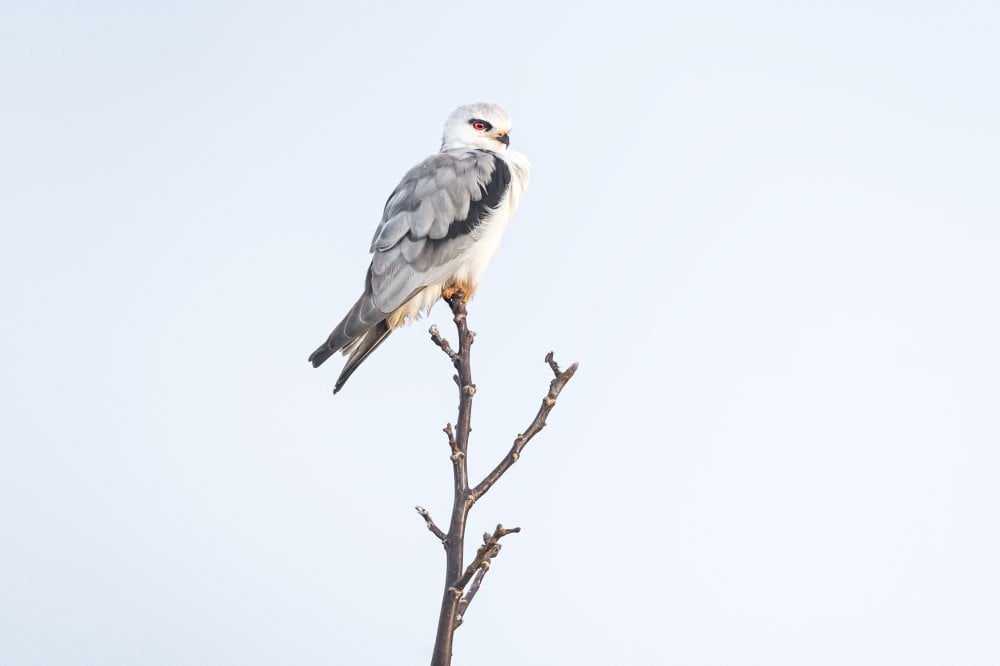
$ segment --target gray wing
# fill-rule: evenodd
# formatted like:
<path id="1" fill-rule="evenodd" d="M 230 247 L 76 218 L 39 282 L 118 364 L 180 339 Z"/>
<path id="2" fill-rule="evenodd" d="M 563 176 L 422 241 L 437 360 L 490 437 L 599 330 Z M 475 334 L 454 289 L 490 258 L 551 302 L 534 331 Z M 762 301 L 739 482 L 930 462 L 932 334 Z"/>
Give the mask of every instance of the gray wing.
<path id="1" fill-rule="evenodd" d="M 442 282 L 456 269 L 463 253 L 475 240 L 475 231 L 505 197 L 510 185 L 511 173 L 506 161 L 487 151 L 473 150 L 438 153 L 409 171 L 389 198 L 371 246 L 374 256 L 366 276 L 365 291 L 323 344 L 308 358 L 316 368 L 338 351 L 343 351 L 349 358 L 337 381 L 334 392 L 338 392 L 353 372 L 391 333 L 386 317 L 424 287 Z"/>
<path id="2" fill-rule="evenodd" d="M 480 150 L 441 152 L 428 158 L 407 173 L 387 201 L 382 219 L 375 233 L 370 250 L 373 255 L 366 292 L 370 291 L 371 303 L 386 315 L 401 306 L 419 289 L 443 281 L 456 267 L 456 262 L 475 239 L 474 231 L 501 202 L 509 189 L 511 174 L 506 162 L 491 152 Z"/>

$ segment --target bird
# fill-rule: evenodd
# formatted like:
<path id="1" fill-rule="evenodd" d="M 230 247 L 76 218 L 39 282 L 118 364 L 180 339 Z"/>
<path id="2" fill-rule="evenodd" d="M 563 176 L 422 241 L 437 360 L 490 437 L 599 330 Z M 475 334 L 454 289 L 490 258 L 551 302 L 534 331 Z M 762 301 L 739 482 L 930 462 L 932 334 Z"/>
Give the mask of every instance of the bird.
<path id="1" fill-rule="evenodd" d="M 493 102 L 462 105 L 449 115 L 444 125 L 440 150 L 409 170 L 389 196 L 369 249 L 372 259 L 366 274 L 363 293 L 326 339 L 307 359 L 316 368 L 339 351 L 348 357 L 333 389 L 335 395 L 360 365 L 397 329 L 429 311 L 439 298 L 451 299 L 460 289 L 466 302 L 475 294 L 484 272 L 496 252 L 504 230 L 527 188 L 531 166 L 526 156 L 510 148 L 511 118 L 506 110 Z"/>

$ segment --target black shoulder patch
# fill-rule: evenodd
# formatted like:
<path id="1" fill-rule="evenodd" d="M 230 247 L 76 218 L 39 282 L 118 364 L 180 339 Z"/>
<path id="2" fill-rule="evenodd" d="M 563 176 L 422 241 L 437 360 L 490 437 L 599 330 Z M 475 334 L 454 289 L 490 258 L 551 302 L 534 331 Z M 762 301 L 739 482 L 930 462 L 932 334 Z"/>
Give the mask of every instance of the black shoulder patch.
<path id="1" fill-rule="evenodd" d="M 498 207 L 509 188 L 511 180 L 511 173 L 509 167 L 503 159 L 497 156 L 494 160 L 494 170 L 489 181 L 480 187 L 482 195 L 478 201 L 471 203 L 468 215 L 464 220 L 457 220 L 452 223 L 448 231 L 446 238 L 450 239 L 470 233 L 481 224 L 488 214 Z"/>

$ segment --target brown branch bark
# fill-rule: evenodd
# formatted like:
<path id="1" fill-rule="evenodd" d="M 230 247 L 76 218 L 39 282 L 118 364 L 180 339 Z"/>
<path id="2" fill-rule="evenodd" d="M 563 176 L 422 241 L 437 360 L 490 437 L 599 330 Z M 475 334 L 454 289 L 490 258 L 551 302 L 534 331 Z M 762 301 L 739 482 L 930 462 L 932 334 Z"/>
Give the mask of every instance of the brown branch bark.
<path id="1" fill-rule="evenodd" d="M 416 506 L 415 508 L 418 513 L 422 516 L 426 523 L 428 530 L 432 532 L 438 539 L 444 542 L 446 538 L 446 534 L 435 524 L 428 511 L 428 510 L 421 506 Z"/>
<path id="2" fill-rule="evenodd" d="M 508 534 L 520 532 L 520 527 L 505 529 L 502 525 L 498 524 L 493 534 L 487 533 L 483 534 L 484 543 L 477 552 L 476 557 L 456 586 L 464 589 L 468 585 L 468 590 L 459 602 L 456 628 L 463 623 L 466 610 L 480 588 L 483 578 L 490 567 L 492 559 L 498 555 L 501 548 L 500 539 Z"/>
<path id="3" fill-rule="evenodd" d="M 456 624 L 456 629 L 464 624 L 465 614 L 468 606 L 478 592 L 485 574 L 488 570 L 488 565 L 480 568 L 469 589 L 459 602 Z"/>
<path id="4" fill-rule="evenodd" d="M 430 330 L 431 339 L 448 357 L 457 371 L 454 379 L 459 389 L 458 417 L 454 429 L 450 423 L 444 429 L 450 447 L 453 470 L 453 507 L 447 533 L 436 526 L 426 509 L 417 507 L 429 530 L 441 539 L 446 555 L 445 582 L 431 666 L 451 666 L 454 633 L 469 605 L 478 592 L 492 561 L 500 552 L 500 539 L 509 534 L 519 532 L 520 528 L 505 529 L 499 524 L 492 534 L 483 534 L 484 542 L 469 565 L 464 567 L 464 542 L 467 519 L 472 507 L 518 459 L 523 448 L 545 425 L 545 419 L 553 408 L 560 393 L 577 369 L 576 363 L 561 372 L 550 353 L 545 357 L 555 376 L 537 414 L 525 432 L 517 437 L 512 448 L 505 458 L 474 488 L 470 488 L 467 463 L 473 399 L 476 392 L 471 370 L 471 347 L 476 335 L 468 329 L 464 294 L 459 291 L 448 301 L 458 333 L 458 350 L 454 349 L 434 325 Z"/>
<path id="5" fill-rule="evenodd" d="M 539 433 L 546 425 L 546 418 L 554 407 L 558 397 L 565 386 L 575 373 L 578 367 L 578 363 L 573 363 L 566 371 L 561 371 L 553 359 L 553 355 L 550 351 L 545 359 L 552 369 L 555 375 L 535 417 L 524 432 L 516 437 L 510 451 L 498 464 L 471 492 L 473 502 L 482 497 L 509 469 L 520 457 L 522 451 L 535 435 Z"/>
<path id="6" fill-rule="evenodd" d="M 458 352 L 454 351 L 448 342 L 442 338 L 434 327 L 431 331 L 432 339 L 449 357 L 456 369 L 455 381 L 459 388 L 459 402 L 458 417 L 455 430 L 449 424 L 445 429 L 452 452 L 451 458 L 453 467 L 453 507 L 448 531 L 443 541 L 446 554 L 446 569 L 445 582 L 432 660 L 432 666 L 451 666 L 454 633 L 458 619 L 458 608 L 462 595 L 462 589 L 454 586 L 462 575 L 464 556 L 464 540 L 467 518 L 473 502 L 469 500 L 469 487 L 467 465 L 467 453 L 471 422 L 472 403 L 475 392 L 471 371 L 471 346 L 475 337 L 467 327 L 467 314 L 464 301 L 464 294 L 458 291 L 449 301 L 458 334 Z"/>

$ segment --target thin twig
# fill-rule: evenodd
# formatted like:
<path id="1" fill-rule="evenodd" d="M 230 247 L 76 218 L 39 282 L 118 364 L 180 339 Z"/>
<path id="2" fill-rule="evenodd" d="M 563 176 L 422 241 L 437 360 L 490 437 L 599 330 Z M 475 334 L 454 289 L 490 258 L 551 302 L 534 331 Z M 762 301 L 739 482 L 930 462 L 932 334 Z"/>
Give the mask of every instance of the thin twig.
<path id="1" fill-rule="evenodd" d="M 498 555 L 501 549 L 500 539 L 508 534 L 520 532 L 520 528 L 505 529 L 499 524 L 493 534 L 483 533 L 484 543 L 480 548 L 474 561 L 469 565 L 463 578 L 469 587 L 459 602 L 456 628 L 462 624 L 468 607 L 478 592 L 486 573 L 490 569 L 492 559 Z M 474 571 L 475 575 L 470 586 L 467 576 Z"/>
<path id="2" fill-rule="evenodd" d="M 450 422 L 443 429 L 443 431 L 447 437 L 451 452 L 451 458 L 453 462 L 463 455 L 458 446 L 453 428 Z"/>
<path id="3" fill-rule="evenodd" d="M 549 365 L 553 372 L 556 377 L 560 377 L 561 371 L 559 365 L 555 362 L 554 357 L 554 352 L 550 351 L 545 357 L 545 362 Z"/>
<path id="4" fill-rule="evenodd" d="M 477 574 L 470 585 L 469 589 L 459 602 L 456 621 L 456 629 L 464 623 L 464 618 L 468 607 L 478 592 L 485 574 L 489 569 L 488 565 L 480 568 Z"/>
<path id="5" fill-rule="evenodd" d="M 432 532 L 440 541 L 444 542 L 447 536 L 434 522 L 427 509 L 418 505 L 415 508 L 419 515 L 425 520 L 428 530 Z"/>
<path id="6" fill-rule="evenodd" d="M 499 542 L 502 537 L 512 533 L 518 533 L 522 530 L 518 527 L 506 529 L 499 523 L 493 533 L 483 533 L 483 545 L 479 547 L 476 556 L 466 569 L 461 578 L 454 583 L 453 587 L 459 590 L 464 590 L 478 570 L 483 567 L 489 567 L 489 562 L 499 553 L 501 546 Z"/>
<path id="7" fill-rule="evenodd" d="M 553 360 L 551 351 L 545 359 L 552 369 L 555 375 L 535 417 L 526 430 L 517 436 L 509 452 L 491 472 L 478 484 L 471 490 L 471 498 L 473 503 L 482 497 L 519 458 L 523 450 L 533 437 L 545 427 L 547 417 L 555 405 L 558 397 L 565 386 L 575 373 L 578 367 L 578 363 L 574 363 L 565 370 L 560 372 L 558 364 Z"/>
<path id="8" fill-rule="evenodd" d="M 429 330 L 430 336 L 432 340 L 450 359 L 454 363 L 458 363 L 458 355 L 452 348 L 448 340 L 443 337 L 436 325 L 432 325 Z"/>

